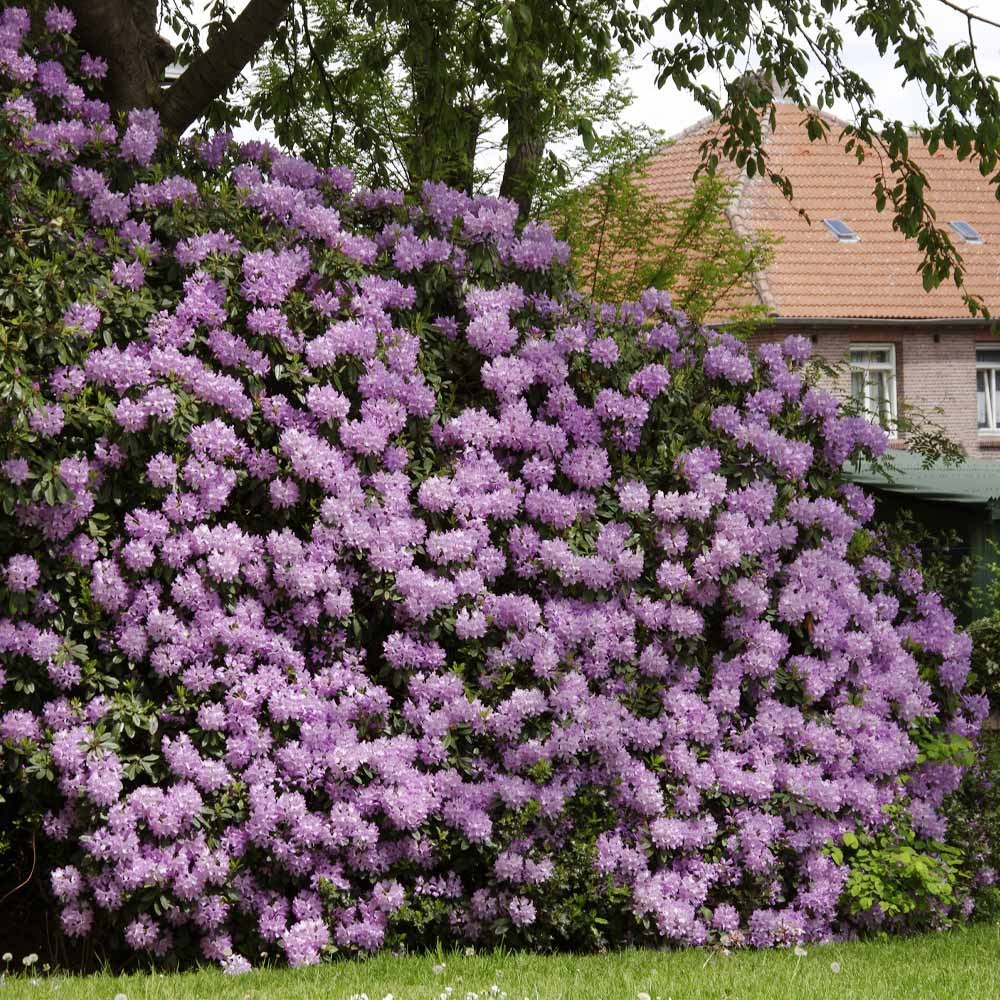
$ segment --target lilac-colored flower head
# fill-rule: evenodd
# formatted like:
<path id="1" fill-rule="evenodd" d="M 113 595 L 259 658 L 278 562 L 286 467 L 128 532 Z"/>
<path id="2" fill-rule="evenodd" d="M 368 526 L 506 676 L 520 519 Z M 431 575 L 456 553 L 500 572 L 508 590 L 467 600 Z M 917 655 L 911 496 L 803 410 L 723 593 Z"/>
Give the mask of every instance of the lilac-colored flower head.
<path id="1" fill-rule="evenodd" d="M 76 20 L 74 16 L 67 8 L 59 6 L 53 6 L 48 8 L 45 14 L 44 20 L 46 28 L 51 32 L 56 33 L 71 33 L 76 25 Z"/>
<path id="2" fill-rule="evenodd" d="M 40 570 L 37 562 L 33 557 L 26 555 L 15 555 L 8 559 L 4 575 L 7 586 L 10 590 L 17 592 L 25 592 L 35 587 L 40 580 Z"/>
<path id="3" fill-rule="evenodd" d="M 74 303 L 63 315 L 62 320 L 64 325 L 71 331 L 89 334 L 95 331 L 101 320 L 101 313 L 97 306 L 90 303 Z"/>

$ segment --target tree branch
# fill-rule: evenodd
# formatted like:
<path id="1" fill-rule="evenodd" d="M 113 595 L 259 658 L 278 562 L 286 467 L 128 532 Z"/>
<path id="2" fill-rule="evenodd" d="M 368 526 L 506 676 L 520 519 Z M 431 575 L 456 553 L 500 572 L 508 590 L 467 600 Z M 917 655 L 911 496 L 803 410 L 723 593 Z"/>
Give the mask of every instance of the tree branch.
<path id="1" fill-rule="evenodd" d="M 13 889 L 9 890 L 3 897 L 0 897 L 0 903 L 4 902 L 12 895 L 24 887 L 28 885 L 35 873 L 37 862 L 36 839 L 36 834 L 33 830 L 31 839 L 32 859 L 31 868 L 27 877 Z"/>
<path id="2" fill-rule="evenodd" d="M 331 85 L 324 62 L 318 54 L 313 40 L 309 20 L 309 13 L 306 0 L 300 0 L 303 34 L 309 55 L 327 99 L 330 110 L 331 119 L 325 146 L 324 165 L 329 166 L 334 130 L 335 120 L 333 110 L 336 105 Z"/>
<path id="3" fill-rule="evenodd" d="M 952 0 L 938 0 L 938 2 L 949 8 L 954 10 L 966 17 L 969 21 L 970 31 L 973 20 L 994 27 L 1000 28 L 1000 21 L 995 21 L 988 18 L 971 9 L 962 6 Z"/>
<path id="4" fill-rule="evenodd" d="M 180 134 L 235 82 L 244 67 L 280 25 L 292 6 L 293 0 L 251 0 L 231 25 L 219 34 L 210 46 L 196 57 L 179 78 L 164 94 L 160 106 L 161 121 L 167 127 Z"/>

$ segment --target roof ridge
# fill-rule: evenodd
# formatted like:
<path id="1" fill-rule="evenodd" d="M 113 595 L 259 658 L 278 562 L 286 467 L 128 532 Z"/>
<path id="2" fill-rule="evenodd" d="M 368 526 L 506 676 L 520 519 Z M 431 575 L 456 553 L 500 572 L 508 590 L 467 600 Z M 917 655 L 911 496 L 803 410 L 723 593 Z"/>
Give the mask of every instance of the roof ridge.
<path id="1" fill-rule="evenodd" d="M 830 111 L 811 104 L 804 106 L 798 104 L 795 102 L 787 101 L 782 103 L 788 104 L 802 112 L 807 113 L 813 113 L 827 120 L 832 124 L 836 124 L 845 128 L 851 127 L 851 123 Z"/>
<path id="2" fill-rule="evenodd" d="M 814 114 L 843 129 L 856 127 L 854 123 L 828 109 L 819 107 L 813 104 L 801 105 L 791 100 L 775 100 L 775 108 L 782 105 L 797 109 L 801 112 Z M 908 138 L 923 141 L 923 137 L 919 125 L 914 127 L 904 126 L 904 133 Z"/>
<path id="3" fill-rule="evenodd" d="M 668 137 L 661 144 L 654 148 L 650 154 L 651 157 L 665 151 L 678 142 L 689 137 L 704 128 L 718 121 L 712 114 L 704 116 L 685 128 L 673 135 Z"/>
<path id="4" fill-rule="evenodd" d="M 778 97 L 773 100 L 775 111 L 782 106 L 797 109 L 804 113 L 812 113 L 843 129 L 854 127 L 853 123 L 830 110 L 813 104 L 802 105 L 793 100 Z M 711 124 L 719 122 L 715 116 L 709 114 L 702 117 L 678 132 L 668 137 L 651 151 L 650 156 L 654 156 L 667 150 L 672 145 L 708 128 Z M 908 138 L 922 138 L 919 126 L 911 128 L 907 126 L 904 130 Z M 773 134 L 768 119 L 762 122 L 762 131 L 766 134 Z"/>

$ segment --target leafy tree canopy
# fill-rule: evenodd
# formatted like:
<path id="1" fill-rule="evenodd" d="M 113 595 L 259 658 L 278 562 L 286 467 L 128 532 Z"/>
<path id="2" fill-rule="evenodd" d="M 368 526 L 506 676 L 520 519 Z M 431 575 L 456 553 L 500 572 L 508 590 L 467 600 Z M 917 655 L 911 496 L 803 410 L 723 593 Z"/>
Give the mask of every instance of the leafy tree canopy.
<path id="1" fill-rule="evenodd" d="M 563 137 L 581 135 L 591 148 L 596 125 L 614 120 L 624 105 L 617 92 L 600 85 L 614 78 L 624 53 L 649 36 L 651 23 L 630 9 L 631 4 L 599 2 L 492 4 L 474 2 L 456 4 L 425 0 L 414 3 L 301 0 L 299 21 L 292 31 L 275 39 L 248 105 L 257 125 L 271 124 L 281 143 L 323 164 L 350 161 L 370 183 L 418 190 L 424 180 L 443 180 L 468 192 L 487 186 L 517 200 L 523 217 L 529 213 L 541 178 L 556 171 L 564 182 L 567 175 L 552 151 Z"/>
<path id="2" fill-rule="evenodd" d="M 598 139 L 593 148 L 574 157 L 571 166 L 590 180 L 578 187 L 552 186 L 542 192 L 542 208 L 559 238 L 569 243 L 574 274 L 582 291 L 600 301 L 616 301 L 637 297 L 647 288 L 670 289 L 676 304 L 699 322 L 711 317 L 727 317 L 731 333 L 748 328 L 766 316 L 765 308 L 753 304 L 753 279 L 773 258 L 774 239 L 764 231 L 741 232 L 733 228 L 727 213 L 734 195 L 735 182 L 711 173 L 696 183 L 691 197 L 664 202 L 645 185 L 645 167 L 656 137 L 629 130 Z"/>

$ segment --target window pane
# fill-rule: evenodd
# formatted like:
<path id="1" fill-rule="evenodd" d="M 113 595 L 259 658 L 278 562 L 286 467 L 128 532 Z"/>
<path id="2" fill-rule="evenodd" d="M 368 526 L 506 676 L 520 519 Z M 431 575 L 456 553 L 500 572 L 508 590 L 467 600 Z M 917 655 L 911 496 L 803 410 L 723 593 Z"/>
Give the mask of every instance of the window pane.
<path id="1" fill-rule="evenodd" d="M 851 376 L 851 397 L 859 406 L 860 411 L 864 413 L 865 374 L 861 371 L 852 371 Z"/>
<path id="2" fill-rule="evenodd" d="M 870 373 L 866 373 L 866 390 L 865 394 L 866 402 L 866 413 L 869 419 L 874 422 L 878 422 L 880 409 L 879 400 L 879 379 L 874 375 Z"/>
<path id="3" fill-rule="evenodd" d="M 991 364 L 1000 367 L 1000 350 L 987 348 L 976 350 L 976 356 L 977 364 Z"/>
<path id="4" fill-rule="evenodd" d="M 960 236 L 969 243 L 982 243 L 982 238 L 978 232 L 971 224 L 964 220 L 954 220 L 950 224 Z"/>
<path id="5" fill-rule="evenodd" d="M 858 242 L 860 238 L 843 220 L 837 219 L 823 219 L 824 223 L 833 234 L 842 242 Z"/>
<path id="6" fill-rule="evenodd" d="M 851 397 L 858 407 L 858 412 L 890 432 L 895 432 L 896 417 L 894 396 L 895 384 L 895 354 L 892 346 L 864 345 L 851 345 L 850 352 Z"/>
<path id="7" fill-rule="evenodd" d="M 987 372 L 980 370 L 977 374 L 977 426 L 981 429 L 988 429 L 986 400 L 987 384 Z"/>
<path id="8" fill-rule="evenodd" d="M 890 350 L 883 348 L 877 349 L 861 348 L 851 349 L 851 362 L 852 366 L 864 368 L 872 366 L 880 366 L 890 364 Z"/>
<path id="9" fill-rule="evenodd" d="M 877 383 L 878 399 L 877 418 L 883 428 L 891 429 L 894 415 L 891 411 L 891 399 L 890 372 L 878 372 Z"/>

